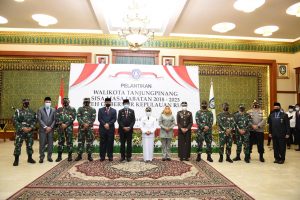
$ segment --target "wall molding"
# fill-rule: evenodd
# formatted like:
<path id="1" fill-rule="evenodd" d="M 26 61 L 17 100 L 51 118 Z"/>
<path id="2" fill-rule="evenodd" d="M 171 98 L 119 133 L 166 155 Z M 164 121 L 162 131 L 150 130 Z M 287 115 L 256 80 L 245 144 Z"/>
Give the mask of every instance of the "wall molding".
<path id="1" fill-rule="evenodd" d="M 215 50 L 230 51 L 262 52 L 268 53 L 287 53 L 292 54 L 300 51 L 300 40 L 293 42 L 278 42 L 268 41 L 248 40 L 226 39 L 199 38 L 177 37 L 166 37 L 156 36 L 154 40 L 146 42 L 143 48 L 158 48 L 181 49 Z M 117 35 L 105 34 L 98 34 L 92 33 L 88 34 L 84 33 L 60 33 L 38 32 L 16 32 L 0 31 L 0 44 L 21 44 L 44 45 L 65 45 L 88 46 L 99 46 L 122 47 L 128 47 L 127 41 L 120 39 Z"/>
<path id="2" fill-rule="evenodd" d="M 291 94 L 297 94 L 297 91 L 277 91 L 277 93 Z"/>

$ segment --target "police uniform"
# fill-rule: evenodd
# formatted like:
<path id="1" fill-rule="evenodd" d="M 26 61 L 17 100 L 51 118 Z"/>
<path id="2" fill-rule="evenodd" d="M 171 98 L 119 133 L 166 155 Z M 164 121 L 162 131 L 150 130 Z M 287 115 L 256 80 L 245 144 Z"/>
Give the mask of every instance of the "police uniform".
<path id="1" fill-rule="evenodd" d="M 94 134 L 93 129 L 93 125 L 96 118 L 96 111 L 94 108 L 90 107 L 90 98 L 84 98 L 83 105 L 83 107 L 79 107 L 77 113 L 77 120 L 79 125 L 78 142 L 78 155 L 75 161 L 78 161 L 82 159 L 82 154 L 84 150 L 84 145 L 86 140 L 86 151 L 88 154 L 88 159 L 89 161 L 93 161 L 92 155 L 93 149 Z"/>
<path id="2" fill-rule="evenodd" d="M 244 147 L 245 159 L 244 159 L 246 163 L 249 163 L 250 161 L 250 154 L 249 141 L 250 133 L 249 131 L 252 124 L 251 116 L 247 113 L 245 111 L 245 106 L 244 104 L 240 104 L 239 107 L 239 112 L 238 112 L 234 114 L 234 118 L 236 126 L 236 131 L 235 129 L 236 137 L 236 145 L 237 143 L 236 157 L 232 160 L 237 161 L 241 160 L 240 158 L 240 154 L 242 150 L 242 144 Z"/>
<path id="3" fill-rule="evenodd" d="M 186 110 L 187 104 L 187 102 L 182 102 L 181 105 L 183 108 L 184 109 L 178 112 L 177 113 L 178 135 L 178 156 L 182 162 L 182 160 L 184 160 L 188 161 L 190 157 L 191 149 L 191 130 L 193 123 L 193 117 L 191 112 Z M 188 130 L 185 133 L 180 129 L 185 128 Z"/>
<path id="4" fill-rule="evenodd" d="M 219 113 L 217 116 L 217 123 L 219 131 L 219 153 L 220 155 L 219 162 L 223 162 L 224 147 L 226 144 L 226 161 L 230 162 L 230 163 L 234 162 L 230 159 L 232 143 L 232 131 L 234 130 L 235 126 L 235 124 L 233 116 L 228 110 L 229 110 L 229 105 L 228 103 L 224 103 L 222 106 L 223 108 L 223 112 Z"/>
<path id="5" fill-rule="evenodd" d="M 35 162 L 32 158 L 33 150 L 32 148 L 34 140 L 33 139 L 33 132 L 35 128 L 36 122 L 36 113 L 32 110 L 29 107 L 29 99 L 23 99 L 23 107 L 20 109 L 16 109 L 16 110 L 13 116 L 13 120 L 16 131 L 15 146 L 14 153 L 15 159 L 13 165 L 14 166 L 18 166 L 19 162 L 19 157 L 21 153 L 21 149 L 24 139 L 26 143 L 26 150 L 28 155 L 28 159 L 27 162 L 30 163 L 35 163 Z"/>
<path id="6" fill-rule="evenodd" d="M 206 101 L 202 101 L 201 104 L 201 110 L 198 111 L 197 110 L 195 119 L 198 126 L 197 135 L 197 140 L 198 148 L 197 153 L 198 153 L 196 161 L 200 161 L 201 160 L 201 156 L 203 144 L 204 139 L 206 143 L 206 147 L 207 159 L 208 161 L 213 162 L 212 157 L 211 159 L 212 147 L 211 148 L 212 140 L 212 132 L 213 118 L 213 114 L 211 111 L 207 110 L 207 103 Z M 205 129 L 205 127 L 208 127 L 208 130 Z"/>
<path id="7" fill-rule="evenodd" d="M 67 147 L 68 157 L 68 161 L 72 161 L 73 143 L 73 123 L 76 117 L 76 112 L 75 108 L 71 107 L 68 102 L 70 102 L 68 98 L 64 98 L 63 101 L 63 107 L 58 108 L 56 112 L 56 120 L 58 136 L 58 157 L 55 162 L 59 162 L 62 158 L 62 154 L 65 141 L 66 141 Z M 64 123 L 67 127 L 64 129 L 62 126 Z"/>

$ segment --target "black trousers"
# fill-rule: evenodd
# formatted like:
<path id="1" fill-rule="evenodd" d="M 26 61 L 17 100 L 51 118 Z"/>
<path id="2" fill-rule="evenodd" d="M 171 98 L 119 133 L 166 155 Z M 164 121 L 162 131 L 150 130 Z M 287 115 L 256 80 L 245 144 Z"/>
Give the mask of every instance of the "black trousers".
<path id="1" fill-rule="evenodd" d="M 296 144 L 296 134 L 295 136 L 296 132 L 295 128 L 290 128 L 290 137 L 286 139 L 287 145 L 289 148 L 291 145 L 292 144 Z"/>
<path id="2" fill-rule="evenodd" d="M 178 130 L 178 157 L 182 159 L 186 159 L 190 158 L 191 150 L 191 132 L 190 130 L 183 134 L 181 130 Z"/>
<path id="3" fill-rule="evenodd" d="M 276 136 L 272 135 L 273 146 L 274 152 L 274 156 L 275 160 L 283 160 L 283 161 L 285 160 L 286 148 L 286 139 L 284 137 Z"/>
<path id="4" fill-rule="evenodd" d="M 106 153 L 108 158 L 113 158 L 113 154 L 114 138 L 114 130 L 110 130 L 102 129 L 101 127 L 100 132 L 100 148 L 99 146 L 100 153 L 100 157 L 101 159 L 105 159 Z"/>
<path id="5" fill-rule="evenodd" d="M 250 153 L 252 153 L 252 148 L 254 144 L 257 144 L 258 153 L 261 154 L 265 153 L 264 152 L 264 133 L 262 132 L 250 131 Z"/>
<path id="6" fill-rule="evenodd" d="M 127 158 L 131 158 L 132 156 L 132 137 L 133 133 L 132 131 L 126 132 L 122 132 L 124 131 L 120 132 L 119 131 L 120 137 L 120 141 L 121 145 L 120 149 L 121 157 L 124 158 L 125 158 L 125 143 L 127 144 L 126 155 Z"/>

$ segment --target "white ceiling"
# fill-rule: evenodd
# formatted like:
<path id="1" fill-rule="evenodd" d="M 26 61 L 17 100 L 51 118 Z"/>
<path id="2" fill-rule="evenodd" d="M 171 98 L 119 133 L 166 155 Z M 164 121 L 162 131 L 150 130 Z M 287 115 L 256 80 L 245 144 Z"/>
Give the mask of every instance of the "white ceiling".
<path id="1" fill-rule="evenodd" d="M 240 38 L 256 39 L 261 36 L 254 33 L 254 29 L 268 25 L 275 25 L 279 26 L 279 30 L 267 38 L 272 39 L 279 39 L 291 41 L 299 39 L 300 35 L 300 18 L 286 14 L 286 9 L 293 4 L 299 2 L 299 0 L 267 0 L 263 6 L 251 13 L 246 13 L 238 11 L 233 8 L 234 0 L 144 0 L 145 12 L 150 18 L 150 25 L 157 35 L 171 36 L 170 35 L 213 37 L 226 37 L 230 36 Z M 119 22 L 129 6 L 125 4 L 133 0 L 26 0 L 22 3 L 15 2 L 14 0 L 0 0 L 0 15 L 8 19 L 8 24 L 0 24 L 0 31 L 11 30 L 33 30 L 37 31 L 46 30 L 48 31 L 89 32 L 117 33 L 120 29 Z M 58 19 L 58 23 L 45 28 L 40 26 L 36 22 L 32 20 L 31 15 L 43 13 L 53 16 Z M 221 22 L 231 22 L 237 24 L 235 29 L 226 33 L 216 33 L 210 28 L 215 24 Z M 135 0 L 139 2 L 143 0 Z"/>

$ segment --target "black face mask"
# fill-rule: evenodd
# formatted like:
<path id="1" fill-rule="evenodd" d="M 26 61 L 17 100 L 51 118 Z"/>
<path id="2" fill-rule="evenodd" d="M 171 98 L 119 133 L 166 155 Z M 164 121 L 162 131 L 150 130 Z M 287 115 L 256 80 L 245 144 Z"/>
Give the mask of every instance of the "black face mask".
<path id="1" fill-rule="evenodd" d="M 243 107 L 238 109 L 242 112 L 246 111 L 245 110 L 245 108 L 244 109 Z"/>
<path id="2" fill-rule="evenodd" d="M 229 107 L 225 107 L 225 108 L 222 109 L 227 112 L 229 109 Z"/>
<path id="3" fill-rule="evenodd" d="M 28 108 L 29 106 L 29 102 L 24 102 L 23 105 L 24 108 Z"/>
<path id="4" fill-rule="evenodd" d="M 202 105 L 201 108 L 205 110 L 206 108 L 207 110 L 207 105 Z"/>
<path id="5" fill-rule="evenodd" d="M 63 102 L 63 104 L 65 107 L 69 106 L 69 102 Z"/>
<path id="6" fill-rule="evenodd" d="M 252 106 L 255 108 L 256 108 L 260 107 L 257 105 Z"/>
<path id="7" fill-rule="evenodd" d="M 90 102 L 89 101 L 85 101 L 83 104 L 85 105 L 83 106 L 89 106 L 90 104 Z"/>
<path id="8" fill-rule="evenodd" d="M 274 109 L 275 112 L 279 112 L 281 110 L 279 109 Z"/>
<path id="9" fill-rule="evenodd" d="M 112 105 L 110 103 L 106 103 L 105 105 L 106 107 L 110 107 Z"/>

